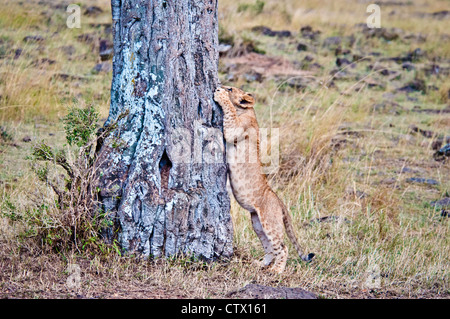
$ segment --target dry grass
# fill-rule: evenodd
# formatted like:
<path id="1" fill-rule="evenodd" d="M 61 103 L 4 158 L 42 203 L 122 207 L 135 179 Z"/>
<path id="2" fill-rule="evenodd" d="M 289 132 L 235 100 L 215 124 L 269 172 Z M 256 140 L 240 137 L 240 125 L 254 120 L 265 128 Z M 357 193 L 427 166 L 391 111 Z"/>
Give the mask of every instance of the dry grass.
<path id="1" fill-rule="evenodd" d="M 383 94 L 395 89 L 395 81 L 388 82 L 385 87 L 370 89 L 364 80 L 383 81 L 379 73 L 368 71 L 363 63 L 350 71 L 360 74 L 361 78 L 336 81 L 328 74 L 335 62 L 335 55 L 322 48 L 315 52 L 296 52 L 295 41 L 266 37 L 250 32 L 249 27 L 267 25 L 276 30 L 287 29 L 297 33 L 300 27 L 307 25 L 322 31 L 322 37 L 355 34 L 354 24 L 366 22 L 364 1 L 284 1 L 266 0 L 262 11 L 238 9 L 241 4 L 256 4 L 253 0 L 239 1 L 221 0 L 219 17 L 222 29 L 238 38 L 250 38 L 270 55 L 278 55 L 290 62 L 299 61 L 309 54 L 324 67 L 310 76 L 315 84 L 304 90 L 295 90 L 278 81 L 266 79 L 260 83 L 240 80 L 229 84 L 254 92 L 257 99 L 256 109 L 261 127 L 280 129 L 280 167 L 269 176 L 273 187 L 291 211 L 300 242 L 306 250 L 316 253 L 315 261 L 309 264 L 298 262 L 292 246 L 286 272 L 279 276 L 255 269 L 254 260 L 262 258 L 263 250 L 252 228 L 248 213 L 232 201 L 235 255 L 229 262 L 206 264 L 188 259 L 145 261 L 112 253 L 100 254 L 43 251 L 42 244 L 27 237 L 28 225 L 10 216 L 26 216 L 39 211 L 43 220 L 55 213 L 53 191 L 37 179 L 27 158 L 32 147 L 21 139 L 29 134 L 35 142 L 44 138 L 48 144 L 61 146 L 65 143 L 59 119 L 66 114 L 66 106 L 96 104 L 104 117 L 107 113 L 111 74 L 91 74 L 92 67 L 99 62 L 94 47 L 76 40 L 79 34 L 98 31 L 87 24 L 107 22 L 110 17 L 108 0 L 95 3 L 106 11 L 96 19 L 88 17 L 81 31 L 58 27 L 57 21 L 64 21 L 64 12 L 49 14 L 50 24 L 40 12 L 49 8 L 38 8 L 32 0 L 22 7 L 9 0 L 0 14 L 0 46 L 6 50 L 6 57 L 0 60 L 0 123 L 13 137 L 12 141 L 0 141 L 0 297 L 50 298 L 94 297 L 99 298 L 223 298 L 230 292 L 252 282 L 273 286 L 303 287 L 327 298 L 380 298 L 403 297 L 449 298 L 449 221 L 430 205 L 430 201 L 448 196 L 450 169 L 448 162 L 443 164 L 432 160 L 431 139 L 409 133 L 409 125 L 414 124 L 445 136 L 450 135 L 448 114 L 438 115 L 412 112 L 413 107 L 441 109 L 448 103 L 449 80 L 441 77 L 427 77 L 427 84 L 437 86 L 438 90 L 425 94 L 399 95 L 393 100 L 401 106 L 400 114 L 374 110 L 374 105 L 383 100 Z M 416 17 L 415 12 L 433 12 L 445 9 L 446 1 L 422 1 L 407 6 L 387 8 L 382 11 L 382 26 L 402 28 L 408 32 L 427 34 L 427 42 L 420 44 L 404 41 L 387 43 L 375 38 L 351 49 L 372 50 L 391 56 L 407 52 L 419 46 L 428 53 L 426 64 L 438 56 L 438 63 L 450 58 L 449 45 L 442 45 L 441 36 L 447 32 L 444 20 Z M 81 265 L 81 289 L 69 289 L 66 284 L 69 264 Z M 407 177 L 424 177 L 436 179 L 440 184 L 433 186 L 405 182 Z M 88 79 L 64 82 L 51 79 L 57 72 L 78 75 Z M 40 33 L 46 38 L 45 44 L 22 42 L 25 35 Z M 375 267 L 379 269 L 380 281 L 375 287 L 367 284 L 369 273 Z M 57 49 L 72 44 L 76 53 L 70 57 Z M 397 82 L 401 84 L 414 78 L 415 74 L 402 72 Z M 54 59 L 56 63 L 34 66 L 32 62 L 44 58 Z M 14 49 L 23 48 L 21 58 L 14 60 Z M 335 216 L 327 221 L 317 221 L 328 216 Z M 393 69 L 401 71 L 399 65 L 392 65 Z M 42 203 L 51 208 L 42 210 Z"/>

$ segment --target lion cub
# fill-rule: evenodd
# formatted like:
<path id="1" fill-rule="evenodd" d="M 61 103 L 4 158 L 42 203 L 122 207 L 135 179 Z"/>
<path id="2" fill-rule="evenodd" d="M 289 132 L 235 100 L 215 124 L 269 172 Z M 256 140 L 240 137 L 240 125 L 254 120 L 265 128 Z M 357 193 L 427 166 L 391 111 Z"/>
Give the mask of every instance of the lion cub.
<path id="1" fill-rule="evenodd" d="M 283 203 L 270 187 L 262 171 L 262 167 L 259 157 L 259 128 L 253 107 L 255 102 L 253 95 L 236 88 L 223 86 L 216 89 L 213 99 L 222 107 L 224 114 L 224 136 L 227 143 L 226 147 L 228 168 L 231 187 L 234 195 L 239 204 L 251 213 L 252 225 L 264 248 L 265 254 L 263 266 L 271 265 L 270 270 L 281 274 L 285 268 L 288 255 L 288 250 L 283 240 L 285 226 L 287 235 L 294 245 L 302 260 L 309 261 L 313 258 L 314 254 L 305 255 L 302 251 L 295 235 L 290 215 Z"/>

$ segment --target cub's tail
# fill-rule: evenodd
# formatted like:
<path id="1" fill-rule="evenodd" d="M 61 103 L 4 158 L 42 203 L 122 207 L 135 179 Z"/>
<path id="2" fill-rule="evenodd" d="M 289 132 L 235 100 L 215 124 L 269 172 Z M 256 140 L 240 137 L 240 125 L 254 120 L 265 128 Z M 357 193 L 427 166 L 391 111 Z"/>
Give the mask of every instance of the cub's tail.
<path id="1" fill-rule="evenodd" d="M 293 244 L 296 250 L 300 257 L 303 261 L 310 262 L 313 258 L 315 255 L 314 253 L 310 253 L 306 255 L 304 253 L 300 246 L 293 227 L 292 220 L 290 214 L 284 204 L 282 202 L 283 212 L 283 221 L 285 226 L 286 232 L 289 238 Z"/>

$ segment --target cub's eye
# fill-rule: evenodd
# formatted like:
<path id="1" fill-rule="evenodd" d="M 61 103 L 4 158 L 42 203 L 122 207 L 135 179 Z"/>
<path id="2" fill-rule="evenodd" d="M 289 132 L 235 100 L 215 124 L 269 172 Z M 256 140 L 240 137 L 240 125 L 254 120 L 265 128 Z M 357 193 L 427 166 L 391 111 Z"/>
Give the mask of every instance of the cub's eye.
<path id="1" fill-rule="evenodd" d="M 232 92 L 232 88 L 230 88 L 226 89 L 230 92 Z"/>

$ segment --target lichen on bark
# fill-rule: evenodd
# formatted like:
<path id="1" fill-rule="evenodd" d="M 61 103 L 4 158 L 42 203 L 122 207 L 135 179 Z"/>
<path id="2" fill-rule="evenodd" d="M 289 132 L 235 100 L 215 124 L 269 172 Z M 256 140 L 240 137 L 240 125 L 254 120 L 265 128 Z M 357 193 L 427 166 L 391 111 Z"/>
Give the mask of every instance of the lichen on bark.
<path id="1" fill-rule="evenodd" d="M 124 251 L 157 257 L 180 255 L 192 255 L 209 260 L 232 255 L 232 229 L 229 198 L 226 189 L 226 169 L 221 112 L 213 100 L 213 93 L 217 85 L 218 43 L 217 0 L 206 1 L 196 0 L 163 1 L 141 0 L 112 0 L 114 50 L 110 113 L 105 125 L 112 123 L 123 111 L 129 110 L 128 116 L 119 121 L 118 128 L 104 142 L 99 153 L 99 187 L 103 208 L 116 222 L 119 242 Z M 116 140 L 120 140 L 119 146 L 113 147 Z M 109 237 L 115 233 L 110 229 Z"/>

